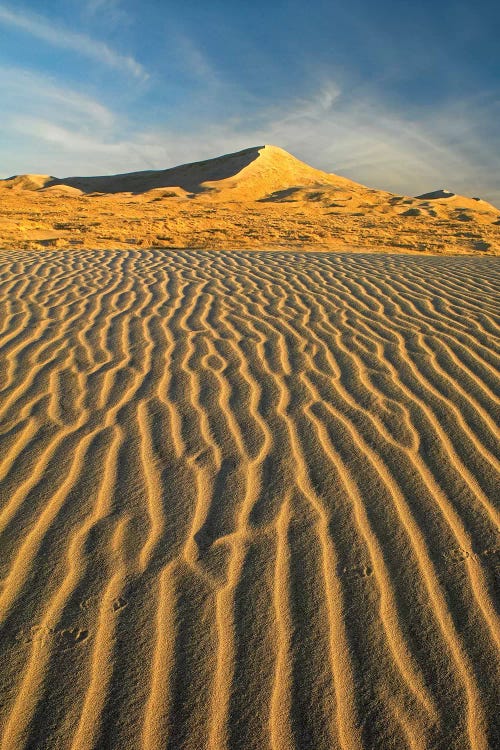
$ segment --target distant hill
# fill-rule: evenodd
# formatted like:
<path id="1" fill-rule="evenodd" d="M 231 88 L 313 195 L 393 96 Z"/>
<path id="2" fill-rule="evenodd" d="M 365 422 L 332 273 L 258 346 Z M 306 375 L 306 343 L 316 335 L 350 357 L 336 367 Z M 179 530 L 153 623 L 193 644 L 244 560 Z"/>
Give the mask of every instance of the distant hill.
<path id="1" fill-rule="evenodd" d="M 136 195 L 159 189 L 170 188 L 173 196 L 222 200 L 263 200 L 287 201 L 293 195 L 295 201 L 300 197 L 297 193 L 300 188 L 314 187 L 328 191 L 332 189 L 342 189 L 352 192 L 378 194 L 385 199 L 390 194 L 385 191 L 370 189 L 345 177 L 316 169 L 301 161 L 280 147 L 269 145 L 248 148 L 241 151 L 198 162 L 189 163 L 163 170 L 150 170 L 103 176 L 75 176 L 59 178 L 50 175 L 32 174 L 17 175 L 0 181 L 0 186 L 16 189 L 56 192 L 56 187 L 68 195 L 78 191 L 85 194 L 99 193 L 104 194 L 130 193 Z M 487 206 L 491 205 L 477 198 L 466 198 L 444 189 L 439 189 L 415 197 L 422 200 L 445 200 L 454 199 L 480 202 Z"/>
<path id="2" fill-rule="evenodd" d="M 69 243 L 86 247 L 157 246 L 196 247 L 224 247 L 301 246 L 305 247 L 391 249 L 431 252 L 500 252 L 500 210 L 478 198 L 469 198 L 441 189 L 411 197 L 366 187 L 345 177 L 315 169 L 277 146 L 265 145 L 168 169 L 89 177 L 75 176 L 65 178 L 36 174 L 19 175 L 0 181 L 3 214 L 0 218 L 0 241 L 6 247 L 17 247 L 20 242 L 64 245 Z"/>
<path id="3" fill-rule="evenodd" d="M 203 194 L 226 199 L 245 199 L 256 200 L 280 190 L 295 186 L 328 185 L 356 185 L 352 181 L 313 168 L 276 146 L 266 145 L 246 149 L 242 151 L 203 161 L 191 163 L 164 170 L 151 170 L 105 176 L 56 178 L 48 175 L 20 175 L 4 181 L 14 187 L 31 190 L 37 190 L 65 186 L 77 189 L 87 194 L 96 192 L 110 194 L 127 192 L 138 194 L 161 188 L 173 188 L 180 195 L 198 196 Z"/>

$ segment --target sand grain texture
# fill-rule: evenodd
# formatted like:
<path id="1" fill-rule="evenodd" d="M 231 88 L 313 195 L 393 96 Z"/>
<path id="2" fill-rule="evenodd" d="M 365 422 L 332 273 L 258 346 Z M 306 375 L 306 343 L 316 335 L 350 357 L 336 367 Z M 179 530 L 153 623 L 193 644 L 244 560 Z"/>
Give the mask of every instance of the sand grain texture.
<path id="1" fill-rule="evenodd" d="M 498 747 L 498 579 L 500 559 L 498 528 L 498 307 L 499 267 L 494 258 L 314 253 L 130 250 L 7 251 L 0 253 L 0 491 L 1 747 L 5 750 L 88 750 L 102 748 L 161 750 L 483 750 Z"/>

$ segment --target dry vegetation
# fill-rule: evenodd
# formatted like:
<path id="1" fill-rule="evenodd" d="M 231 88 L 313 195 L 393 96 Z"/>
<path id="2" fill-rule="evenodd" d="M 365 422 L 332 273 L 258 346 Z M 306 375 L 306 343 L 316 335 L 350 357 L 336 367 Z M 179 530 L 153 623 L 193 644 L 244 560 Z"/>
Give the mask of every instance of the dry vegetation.
<path id="1" fill-rule="evenodd" d="M 372 251 L 495 254 L 500 253 L 500 211 L 484 201 L 458 196 L 431 199 L 396 196 L 383 191 L 369 189 L 344 178 L 314 170 L 277 148 L 268 146 L 171 170 L 98 178 L 70 178 L 63 181 L 41 175 L 28 175 L 0 182 L 0 247 L 32 249 L 48 246 L 85 248 L 188 247 L 221 249 L 248 248 L 355 249 Z"/>

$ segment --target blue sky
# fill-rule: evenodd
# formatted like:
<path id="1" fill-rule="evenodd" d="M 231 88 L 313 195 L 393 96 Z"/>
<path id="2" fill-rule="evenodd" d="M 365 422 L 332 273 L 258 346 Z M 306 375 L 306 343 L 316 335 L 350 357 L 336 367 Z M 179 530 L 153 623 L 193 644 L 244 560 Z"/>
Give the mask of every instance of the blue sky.
<path id="1" fill-rule="evenodd" d="M 500 202 L 500 11 L 498 2 L 359 0 L 260 1 L 216 0 L 42 0 L 0 0 L 0 176 L 33 171 L 61 176 L 163 168 L 268 142 L 278 145 L 315 166 L 350 177 L 371 186 L 409 194 L 442 187 Z"/>

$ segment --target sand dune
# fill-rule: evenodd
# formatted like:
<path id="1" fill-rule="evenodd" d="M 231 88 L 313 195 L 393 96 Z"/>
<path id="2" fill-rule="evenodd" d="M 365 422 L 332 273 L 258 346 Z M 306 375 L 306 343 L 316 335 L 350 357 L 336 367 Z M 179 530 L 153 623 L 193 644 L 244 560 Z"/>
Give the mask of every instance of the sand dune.
<path id="1" fill-rule="evenodd" d="M 164 170 L 151 170 L 104 176 L 58 178 L 46 175 L 20 175 L 4 181 L 6 187 L 28 190 L 34 190 L 65 186 L 87 193 L 99 192 L 108 194 L 129 192 L 138 194 L 161 188 L 179 188 L 178 194 L 191 194 L 190 197 L 209 195 L 221 199 L 255 200 L 291 186 L 325 185 L 354 186 L 358 184 L 345 178 L 314 169 L 277 146 L 263 145 L 199 162 L 195 162 Z"/>
<path id="2" fill-rule="evenodd" d="M 500 554 L 498 531 L 498 266 L 492 258 L 370 255 L 167 251 L 12 251 L 0 253 L 0 486 L 1 746 L 4 750 L 122 748 L 153 750 L 484 750 L 498 746 L 498 625 L 496 605 Z"/>
<path id="3" fill-rule="evenodd" d="M 16 249 L 34 249 L 48 246 L 116 249 L 133 247 L 152 248 L 200 247 L 210 249 L 257 248 L 337 249 L 410 252 L 500 254 L 500 211 L 489 203 L 440 190 L 417 197 L 399 195 L 366 187 L 344 177 L 312 168 L 277 146 L 266 145 L 170 169 L 92 177 L 70 177 L 61 179 L 46 175 L 22 175 L 0 181 L 0 247 Z"/>

